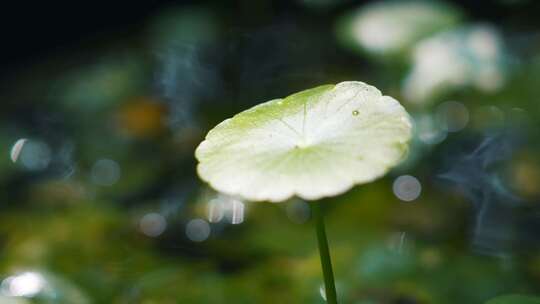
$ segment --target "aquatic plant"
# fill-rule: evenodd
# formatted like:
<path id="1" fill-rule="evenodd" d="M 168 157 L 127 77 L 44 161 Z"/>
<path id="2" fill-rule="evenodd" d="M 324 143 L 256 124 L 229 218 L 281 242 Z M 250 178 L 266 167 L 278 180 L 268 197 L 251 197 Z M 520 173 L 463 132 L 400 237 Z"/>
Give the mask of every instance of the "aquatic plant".
<path id="1" fill-rule="evenodd" d="M 212 129 L 194 153 L 199 162 L 197 170 L 200 177 L 218 191 L 252 201 L 282 202 L 294 196 L 311 201 L 326 288 L 326 295 L 328 303 L 337 303 L 332 268 L 320 199 L 342 194 L 356 185 L 368 183 L 381 177 L 402 160 L 407 151 L 411 133 L 411 118 L 398 101 L 391 97 L 382 95 L 378 89 L 362 82 L 348 81 L 333 85 L 324 85 L 294 94 L 282 99 L 275 99 L 258 105 L 222 122 Z"/>

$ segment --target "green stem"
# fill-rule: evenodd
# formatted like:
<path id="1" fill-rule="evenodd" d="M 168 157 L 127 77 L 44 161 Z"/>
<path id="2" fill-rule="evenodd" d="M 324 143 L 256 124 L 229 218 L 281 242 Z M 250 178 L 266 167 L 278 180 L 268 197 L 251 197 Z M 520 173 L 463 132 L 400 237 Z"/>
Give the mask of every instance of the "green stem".
<path id="1" fill-rule="evenodd" d="M 321 209 L 320 202 L 312 202 L 312 208 L 313 216 L 315 220 L 315 226 L 317 235 L 319 251 L 323 273 L 325 286 L 325 290 L 327 303 L 332 304 L 337 304 L 337 299 L 333 273 L 331 260 L 325 228 L 324 220 L 324 216 Z"/>

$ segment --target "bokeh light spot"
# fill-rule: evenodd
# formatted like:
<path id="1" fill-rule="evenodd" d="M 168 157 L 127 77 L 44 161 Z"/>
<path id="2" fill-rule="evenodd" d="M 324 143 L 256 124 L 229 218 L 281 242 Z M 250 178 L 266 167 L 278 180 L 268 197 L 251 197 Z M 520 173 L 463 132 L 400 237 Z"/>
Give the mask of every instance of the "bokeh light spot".
<path id="1" fill-rule="evenodd" d="M 46 282 L 44 278 L 41 274 L 34 272 L 24 272 L 17 275 L 12 276 L 7 278 L 2 282 L 1 287 L 3 293 L 9 296 L 20 297 L 32 297 L 41 292 L 45 286 Z"/>
<path id="2" fill-rule="evenodd" d="M 228 222 L 232 224 L 240 224 L 244 222 L 245 212 L 245 204 L 238 198 L 227 195 L 222 194 L 218 194 L 215 198 L 209 201 L 207 207 L 207 217 L 209 222 L 214 223 L 221 222 L 224 218 Z"/>
<path id="3" fill-rule="evenodd" d="M 402 175 L 395 179 L 393 186 L 393 192 L 400 200 L 408 202 L 416 200 L 420 196 L 422 187 L 418 179 L 412 176 L 408 175 Z"/>
<path id="4" fill-rule="evenodd" d="M 435 121 L 431 115 L 422 115 L 415 118 L 415 126 L 416 132 L 418 137 L 421 142 L 428 145 L 432 145 L 437 144 L 445 140 L 447 136 L 447 132 L 440 127 Z"/>
<path id="5" fill-rule="evenodd" d="M 119 179 L 121 175 L 121 169 L 117 162 L 113 160 L 109 159 L 102 159 L 97 161 L 96 161 L 92 167 L 91 172 L 91 181 L 95 184 L 102 186 L 110 186 L 116 183 Z"/>
<path id="6" fill-rule="evenodd" d="M 23 166 L 25 168 L 32 171 L 42 170 L 47 168 L 51 160 L 52 156 L 51 150 L 49 146 L 44 142 L 36 140 L 20 139 L 12 146 L 10 155 L 13 162 L 20 162 Z"/>
<path id="7" fill-rule="evenodd" d="M 210 226 L 205 220 L 201 219 L 194 219 L 192 220 L 191 220 L 187 223 L 185 232 L 187 237 L 192 241 L 195 242 L 202 242 L 206 240 L 209 236 L 211 231 L 211 227 Z"/>
<path id="8" fill-rule="evenodd" d="M 141 218 L 139 222 L 139 227 L 142 233 L 150 237 L 156 237 L 162 234 L 166 230 L 167 224 L 165 217 L 158 213 L 148 213 Z"/>

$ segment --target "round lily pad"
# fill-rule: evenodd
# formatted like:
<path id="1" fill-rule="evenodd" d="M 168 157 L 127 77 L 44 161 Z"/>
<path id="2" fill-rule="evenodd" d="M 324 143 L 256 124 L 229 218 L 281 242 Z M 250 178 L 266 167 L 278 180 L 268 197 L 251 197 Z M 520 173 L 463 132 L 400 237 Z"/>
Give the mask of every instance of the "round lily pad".
<path id="1" fill-rule="evenodd" d="M 197 169 L 200 177 L 218 191 L 250 200 L 279 202 L 296 195 L 307 200 L 314 200 L 344 193 L 355 185 L 370 182 L 382 176 L 402 159 L 406 153 L 411 135 L 411 121 L 408 114 L 398 101 L 388 96 L 383 96 L 378 89 L 362 82 L 349 81 L 333 85 L 324 85 L 297 93 L 282 99 L 276 99 L 258 105 L 222 122 L 210 131 L 196 150 L 195 155 L 199 163 Z"/>

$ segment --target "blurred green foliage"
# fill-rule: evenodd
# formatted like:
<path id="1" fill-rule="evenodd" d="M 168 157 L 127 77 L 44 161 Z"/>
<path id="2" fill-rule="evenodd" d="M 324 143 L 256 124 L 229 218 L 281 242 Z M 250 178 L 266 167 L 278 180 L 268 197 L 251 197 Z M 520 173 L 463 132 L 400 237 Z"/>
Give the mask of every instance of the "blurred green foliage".
<path id="1" fill-rule="evenodd" d="M 219 202 L 225 206 L 215 219 L 209 215 L 209 202 L 222 199 L 197 179 L 193 151 L 208 129 L 218 122 L 257 103 L 318 85 L 346 80 L 362 80 L 403 101 L 403 83 L 413 64 L 412 57 L 377 59 L 343 49 L 334 33 L 337 20 L 365 6 L 343 1 L 313 10 L 299 2 L 281 8 L 262 1 L 259 7 L 245 1 L 233 10 L 216 1 L 189 7 L 168 8 L 122 41 L 104 39 L 95 49 L 75 49 L 60 58 L 43 58 L 44 65 L 31 66 L 9 82 L 9 90 L 2 92 L 3 105 L 0 118 L 0 206 L 0 303 L 325 303 L 320 294 L 322 281 L 315 237 L 308 209 L 298 199 L 281 204 Z M 407 161 L 384 179 L 333 199 L 328 207 L 327 226 L 340 303 L 373 303 L 478 304 L 502 294 L 538 295 L 540 278 L 540 192 L 539 123 L 540 38 L 514 18 L 498 23 L 483 20 L 496 27 L 508 48 L 504 86 L 489 93 L 470 86 L 446 90 L 422 106 L 403 102 L 416 120 L 416 135 Z M 51 153 L 44 168 L 36 168 L 32 155 L 46 155 L 24 147 L 15 163 L 9 157 L 15 142 L 23 137 L 44 144 Z M 401 175 L 413 175 L 421 184 L 421 196 L 405 203 L 395 196 L 394 181 Z M 455 26 L 466 26 L 477 20 L 476 11 L 454 4 L 462 19 Z M 203 229 L 185 230 L 191 219 L 204 219 L 211 232 L 205 237 Z M 448 130 L 463 123 L 463 111 L 446 112 L 450 100 L 465 107 L 468 118 L 459 130 Z M 509 13 L 528 8 L 517 4 L 498 8 Z M 451 179 L 460 181 L 453 186 L 440 176 L 452 171 Z M 147 214 L 160 215 L 147 223 L 141 219 Z M 486 145 L 501 137 L 509 140 Z M 237 206 L 244 206 L 240 221 Z M 193 233 L 204 240 L 194 242 Z"/>

